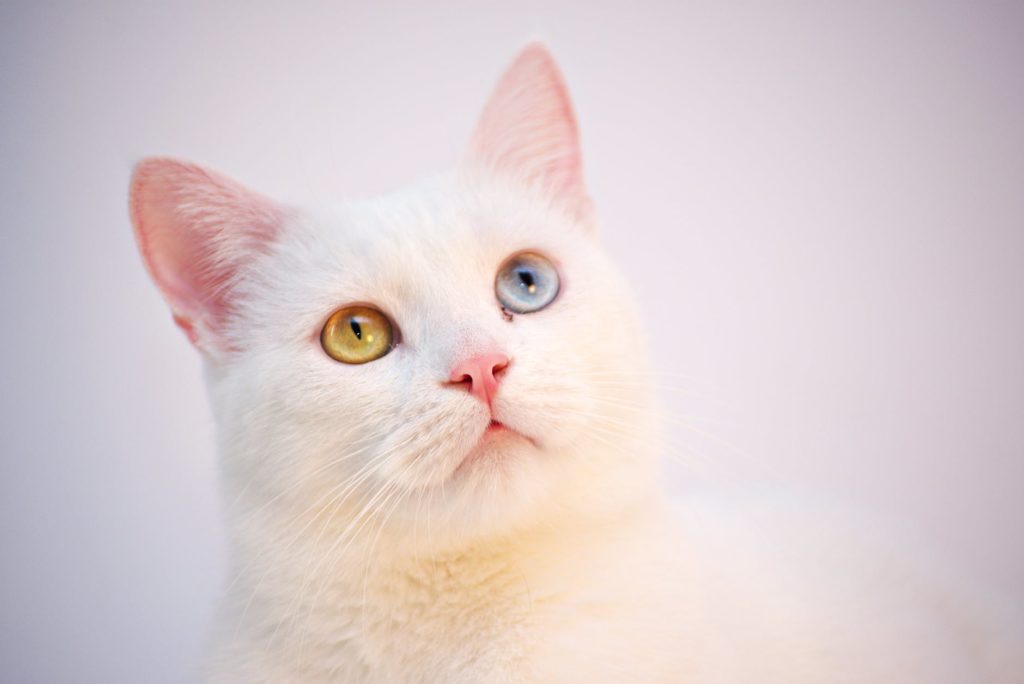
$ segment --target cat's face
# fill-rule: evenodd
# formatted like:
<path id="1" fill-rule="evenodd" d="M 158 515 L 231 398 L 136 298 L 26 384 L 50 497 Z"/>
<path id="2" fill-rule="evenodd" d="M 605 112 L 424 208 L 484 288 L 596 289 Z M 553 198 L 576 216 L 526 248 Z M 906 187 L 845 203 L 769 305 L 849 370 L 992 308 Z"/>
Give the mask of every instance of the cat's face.
<path id="1" fill-rule="evenodd" d="M 133 185 L 133 215 L 146 261 L 191 339 L 208 355 L 211 392 L 220 427 L 228 484 L 248 505 L 310 512 L 439 543 L 502 531 L 550 516 L 614 510 L 642 490 L 651 475 L 653 419 L 647 393 L 645 333 L 627 289 L 599 243 L 589 202 L 583 192 L 574 122 L 560 79 L 546 52 L 531 45 L 511 67 L 489 104 L 459 171 L 390 197 L 315 211 L 284 208 L 197 167 L 167 160 L 142 162 Z"/>

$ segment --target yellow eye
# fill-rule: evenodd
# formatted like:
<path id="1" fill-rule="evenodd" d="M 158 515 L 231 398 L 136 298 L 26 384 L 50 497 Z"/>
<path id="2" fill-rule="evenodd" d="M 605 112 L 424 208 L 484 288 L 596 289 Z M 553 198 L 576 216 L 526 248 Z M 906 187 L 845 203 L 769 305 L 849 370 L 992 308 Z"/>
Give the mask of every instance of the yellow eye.
<path id="1" fill-rule="evenodd" d="M 376 360 L 387 354 L 393 347 L 393 328 L 386 316 L 376 309 L 364 306 L 349 306 L 334 312 L 325 323 L 321 335 L 321 344 L 325 352 L 335 360 L 349 364 L 361 364 Z"/>

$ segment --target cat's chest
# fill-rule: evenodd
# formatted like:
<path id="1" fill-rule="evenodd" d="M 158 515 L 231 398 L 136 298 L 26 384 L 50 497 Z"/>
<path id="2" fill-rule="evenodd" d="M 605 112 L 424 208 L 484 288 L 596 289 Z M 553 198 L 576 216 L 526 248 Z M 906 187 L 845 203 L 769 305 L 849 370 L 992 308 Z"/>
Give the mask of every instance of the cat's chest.
<path id="1" fill-rule="evenodd" d="M 560 535 L 550 544 L 501 548 L 490 553 L 478 550 L 451 557 L 412 558 L 399 562 L 330 563 L 335 570 L 310 581 L 299 562 L 293 575 L 265 581 L 243 623 L 252 640 L 236 646 L 250 658 L 258 652 L 260 661 L 286 673 L 277 680 L 317 682 L 512 682 L 573 681 L 572 672 L 604 672 L 663 661 L 669 653 L 675 660 L 679 640 L 671 621 L 665 622 L 666 602 L 677 603 L 670 593 L 681 577 L 671 558 L 650 558 L 652 549 L 662 548 L 635 532 L 626 551 L 613 544 L 585 543 L 583 536 Z"/>
<path id="2" fill-rule="evenodd" d="M 659 564 L 657 572 L 639 572 L 637 567 L 621 568 L 622 560 L 581 554 L 554 564 L 507 561 L 496 563 L 448 563 L 383 575 L 366 596 L 373 609 L 361 614 L 361 655 L 385 681 L 520 682 L 579 681 L 578 674 L 591 671 L 597 682 L 619 668 L 652 674 L 648 681 L 670 681 L 679 671 L 679 627 L 664 620 L 666 602 L 677 603 L 681 598 L 666 590 L 665 565 Z M 603 564 L 608 572 L 597 570 L 593 564 Z"/>
<path id="3" fill-rule="evenodd" d="M 327 648 L 334 641 L 336 649 L 325 656 L 337 661 L 339 668 L 361 672 L 362 682 L 422 681 L 511 682 L 532 681 L 529 664 L 543 624 L 528 579 L 512 562 L 496 564 L 454 561 L 405 565 L 377 572 L 349 586 L 344 596 L 328 609 L 334 616 L 324 616 L 325 632 L 318 637 Z M 344 640 L 333 641 L 338 634 L 345 634 Z"/>

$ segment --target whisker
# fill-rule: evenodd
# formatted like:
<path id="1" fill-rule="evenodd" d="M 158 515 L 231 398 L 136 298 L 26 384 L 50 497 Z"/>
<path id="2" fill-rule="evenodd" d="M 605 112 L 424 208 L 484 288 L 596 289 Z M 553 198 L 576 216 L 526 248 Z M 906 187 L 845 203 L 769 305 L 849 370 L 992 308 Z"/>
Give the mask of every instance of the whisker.
<path id="1" fill-rule="evenodd" d="M 372 518 L 375 511 L 374 506 L 382 496 L 386 495 L 393 487 L 397 486 L 394 480 L 387 480 L 369 500 L 347 526 L 338 536 L 327 551 L 316 562 L 316 567 L 312 568 L 312 559 L 307 564 L 303 583 L 292 605 L 300 607 L 310 582 L 318 574 L 325 562 L 330 562 L 339 543 L 348 538 L 337 558 L 344 556 L 348 548 L 358 536 L 368 520 Z M 283 622 L 279 620 L 271 637 L 272 642 Z M 289 625 L 294 625 L 298 617 L 296 610 Z M 314 548 L 318 546 L 326 525 L 317 539 Z M 395 450 L 388 450 L 387 457 L 392 454 Z M 376 464 L 382 463 L 384 459 L 377 459 Z M 316 598 L 318 599 L 320 592 L 318 591 Z"/>
<path id="2" fill-rule="evenodd" d="M 369 478 L 375 468 L 382 463 L 394 452 L 413 440 L 415 436 L 410 436 L 387 451 L 380 454 L 369 461 L 355 473 L 330 488 L 309 507 L 292 519 L 298 522 L 315 509 L 320 508 L 280 551 L 287 551 L 301 540 L 303 533 L 319 519 L 325 512 L 333 507 L 332 513 L 325 522 L 314 544 L 315 548 L 333 517 L 347 498 L 364 482 Z M 242 615 L 235 627 L 243 622 L 251 604 L 271 568 L 267 566 L 264 570 L 253 589 L 243 609 Z M 244 573 L 269 551 L 276 547 L 268 546 L 248 562 L 246 567 L 239 571 L 232 583 L 232 587 Z M 327 498 L 331 499 L 326 504 L 320 505 Z M 292 523 L 284 525 L 285 530 Z"/>

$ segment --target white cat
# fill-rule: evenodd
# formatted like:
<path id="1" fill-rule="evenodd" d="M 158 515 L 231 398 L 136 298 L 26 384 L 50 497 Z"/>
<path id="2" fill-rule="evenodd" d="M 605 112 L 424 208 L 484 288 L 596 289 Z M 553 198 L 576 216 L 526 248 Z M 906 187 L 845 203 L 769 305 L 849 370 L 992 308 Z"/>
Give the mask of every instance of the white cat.
<path id="1" fill-rule="evenodd" d="M 203 355 L 218 432 L 233 562 L 205 675 L 212 682 L 929 682 L 1024 682 L 1015 643 L 965 594 L 900 560 L 891 548 L 821 517 L 779 507 L 693 501 L 671 510 L 655 478 L 659 425 L 650 387 L 643 328 L 626 285 L 599 243 L 597 221 L 584 189 L 575 121 L 562 80 L 546 49 L 534 43 L 521 53 L 498 84 L 456 172 L 381 199 L 314 209 L 284 207 L 198 165 L 152 158 L 138 164 L 131 185 L 131 214 L 142 255 L 180 325 Z"/>

